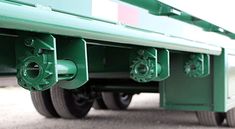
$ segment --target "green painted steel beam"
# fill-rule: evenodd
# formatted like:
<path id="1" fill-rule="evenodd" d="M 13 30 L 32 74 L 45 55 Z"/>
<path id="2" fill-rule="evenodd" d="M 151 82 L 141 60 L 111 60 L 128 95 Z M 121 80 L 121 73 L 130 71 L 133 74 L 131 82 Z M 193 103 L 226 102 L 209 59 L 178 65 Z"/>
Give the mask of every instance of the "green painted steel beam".
<path id="1" fill-rule="evenodd" d="M 213 81 L 214 85 L 213 92 L 214 97 L 213 101 L 214 105 L 214 110 L 216 111 L 223 112 L 229 110 L 227 109 L 226 108 L 227 101 L 228 87 L 228 69 L 227 71 L 228 66 L 227 54 L 225 48 L 220 56 L 215 56 L 214 59 L 214 77 L 215 79 Z"/>
<path id="2" fill-rule="evenodd" d="M 120 0 L 126 2 L 139 7 L 143 8 L 147 10 L 152 14 L 160 16 L 166 16 L 182 21 L 199 27 L 206 31 L 213 32 L 226 36 L 232 39 L 235 39 L 235 34 L 232 32 L 228 30 L 226 30 L 218 26 L 204 20 L 193 16 L 187 13 L 175 8 L 168 5 L 164 3 L 157 0 L 137 0 L 139 1 L 133 0 Z"/>
<path id="3" fill-rule="evenodd" d="M 172 65 L 170 65 L 171 73 L 170 77 L 160 82 L 159 81 L 160 87 L 160 106 L 166 109 L 171 109 L 197 111 L 201 110 L 208 111 L 214 111 L 214 107 L 219 105 L 214 105 L 215 98 L 219 97 L 220 96 L 214 97 L 213 94 L 214 85 L 213 78 L 214 80 L 213 69 L 213 65 L 211 62 L 210 65 L 211 65 L 210 70 L 212 70 L 211 74 L 208 75 L 204 77 L 191 77 L 184 71 L 184 67 L 189 58 L 190 54 L 192 53 L 171 53 L 170 57 L 171 55 L 170 61 Z M 221 88 L 225 86 L 223 85 L 219 85 L 223 82 L 219 82 L 217 86 L 221 87 Z M 219 56 L 214 56 L 210 59 L 213 60 L 213 57 L 217 57 Z M 222 79 L 216 79 L 219 81 Z M 217 96 L 220 93 L 218 92 Z"/>
<path id="4" fill-rule="evenodd" d="M 181 38 L 173 37 L 147 30 L 135 28 L 129 26 L 125 26 L 115 23 L 89 18 L 80 17 L 76 15 L 69 14 L 65 14 L 60 12 L 56 12 L 51 10 L 44 10 L 39 8 L 27 6 L 22 6 L 1 2 L 0 3 L 0 28 L 15 29 L 19 30 L 30 31 L 55 34 L 67 36 L 79 37 L 91 39 L 96 39 L 100 40 L 132 45 L 145 46 L 153 47 L 162 48 L 174 50 L 199 53 L 203 53 L 215 55 L 219 55 L 221 52 L 221 47 L 216 46 L 211 43 L 205 42 L 198 42 Z"/>
<path id="5" fill-rule="evenodd" d="M 16 38 L 17 37 L 11 37 L 5 36 L 0 34 L 0 39 L 1 43 L 5 44 L 1 47 L 0 48 L 0 76 L 14 75 L 16 72 L 15 68 L 16 64 L 15 59 L 15 53 L 14 49 L 15 47 L 14 42 Z"/>

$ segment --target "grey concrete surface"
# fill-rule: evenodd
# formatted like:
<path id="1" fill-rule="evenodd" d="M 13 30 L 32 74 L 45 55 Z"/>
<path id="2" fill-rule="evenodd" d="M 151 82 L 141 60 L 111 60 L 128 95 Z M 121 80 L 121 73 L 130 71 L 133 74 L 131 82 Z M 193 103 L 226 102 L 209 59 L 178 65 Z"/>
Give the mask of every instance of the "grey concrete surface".
<path id="1" fill-rule="evenodd" d="M 159 108 L 159 94 L 145 94 L 135 95 L 131 104 L 127 111 L 111 111 L 97 110 L 91 109 L 91 110 L 86 118 L 81 120 L 75 120 L 53 119 L 48 119 L 41 116 L 36 112 L 31 102 L 29 92 L 22 88 L 16 87 L 2 87 L 0 90 L 0 129 L 193 129 L 212 129 L 216 127 L 207 127 L 199 125 L 194 112 L 174 111 L 167 111 Z M 225 123 L 220 129 L 228 128 Z"/>
<path id="2" fill-rule="evenodd" d="M 18 86 L 17 83 L 16 77 L 12 76 L 1 76 L 0 79 L 0 88 L 9 87 L 15 86 L 13 87 Z"/>

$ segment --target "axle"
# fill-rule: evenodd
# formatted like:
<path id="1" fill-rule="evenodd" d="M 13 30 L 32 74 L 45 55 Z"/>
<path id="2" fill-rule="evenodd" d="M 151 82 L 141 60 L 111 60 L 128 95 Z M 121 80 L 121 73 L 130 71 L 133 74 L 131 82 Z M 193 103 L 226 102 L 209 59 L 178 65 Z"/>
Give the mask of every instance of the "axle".
<path id="1" fill-rule="evenodd" d="M 58 78 L 60 80 L 68 80 L 73 79 L 73 78 L 76 74 L 77 70 L 76 66 L 72 61 L 66 60 L 59 60 L 58 59 L 57 64 L 56 68 L 57 66 Z"/>
<path id="2" fill-rule="evenodd" d="M 18 84 L 24 88 L 33 91 L 41 91 L 49 89 L 53 86 L 59 81 L 64 84 L 62 88 L 69 89 L 75 89 L 81 86 L 88 81 L 87 69 L 86 48 L 85 40 L 72 38 L 70 39 L 63 39 L 57 40 L 57 42 L 61 42 L 56 46 L 56 40 L 55 36 L 43 34 L 33 35 L 28 34 L 26 35 L 22 35 L 19 39 L 16 44 L 16 56 L 17 58 L 16 63 Z M 61 50 L 65 51 L 67 52 L 61 52 Z M 59 50 L 57 53 L 57 48 Z"/>
<path id="3" fill-rule="evenodd" d="M 46 66 L 40 62 L 34 61 L 26 61 L 21 67 L 20 71 L 18 74 L 21 78 L 18 80 L 19 84 L 23 84 L 21 86 L 27 89 L 34 90 L 42 90 L 50 84 L 50 76 L 53 76 L 49 69 L 50 64 Z M 58 60 L 56 66 L 56 72 L 58 75 L 58 80 L 71 80 L 76 74 L 77 70 L 76 66 L 72 61 L 66 60 Z"/>

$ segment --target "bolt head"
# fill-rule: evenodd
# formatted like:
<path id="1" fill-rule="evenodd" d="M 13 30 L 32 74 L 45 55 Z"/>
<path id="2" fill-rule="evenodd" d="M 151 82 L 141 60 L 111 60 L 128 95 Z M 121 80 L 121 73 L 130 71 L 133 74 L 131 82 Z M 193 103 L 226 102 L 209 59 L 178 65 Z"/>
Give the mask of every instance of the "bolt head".
<path id="1" fill-rule="evenodd" d="M 30 38 L 25 40 L 25 45 L 28 46 L 32 46 L 34 43 L 34 39 Z"/>

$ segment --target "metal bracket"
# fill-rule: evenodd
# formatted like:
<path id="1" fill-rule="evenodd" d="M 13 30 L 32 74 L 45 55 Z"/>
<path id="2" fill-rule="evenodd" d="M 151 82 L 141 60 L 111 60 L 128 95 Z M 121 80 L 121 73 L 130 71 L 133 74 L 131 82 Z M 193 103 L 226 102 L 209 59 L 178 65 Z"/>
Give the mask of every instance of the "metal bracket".
<path id="1" fill-rule="evenodd" d="M 193 54 L 189 55 L 184 67 L 185 73 L 190 77 L 204 77 L 209 75 L 210 73 L 210 56 L 206 54 Z"/>
<path id="2" fill-rule="evenodd" d="M 57 72 L 55 65 L 57 64 L 56 55 L 56 49 L 55 39 L 53 36 L 49 35 L 36 35 L 38 36 L 33 36 L 21 37 L 15 45 L 16 46 L 16 50 L 17 76 L 19 85 L 26 89 L 33 91 L 38 90 L 42 90 L 49 89 L 51 85 L 53 85 L 58 81 Z"/>
<path id="3" fill-rule="evenodd" d="M 57 45 L 58 45 L 56 48 L 56 39 L 52 35 L 40 34 L 32 35 L 21 36 L 15 46 L 16 47 L 17 67 L 17 76 L 19 85 L 29 90 L 34 91 L 40 91 L 49 89 L 53 86 L 60 80 L 62 84 L 61 87 L 68 89 L 75 89 L 81 86 L 88 81 L 88 74 L 86 48 L 86 43 L 83 39 L 77 38 L 66 38 L 66 40 L 58 38 Z M 58 53 L 58 59 L 61 60 L 57 60 L 57 55 Z"/>
<path id="4" fill-rule="evenodd" d="M 134 80 L 138 82 L 142 82 L 159 81 L 166 79 L 168 76 L 169 78 L 169 51 L 164 49 L 160 49 L 158 50 L 154 48 L 147 48 L 145 49 L 140 49 L 134 50 L 130 57 L 131 64 L 130 69 L 131 67 L 130 73 L 130 77 Z"/>
<path id="5" fill-rule="evenodd" d="M 67 89 L 73 89 L 78 88 L 85 84 L 89 79 L 88 72 L 87 50 L 87 48 L 86 41 L 82 39 L 78 38 L 61 38 L 61 36 L 57 42 L 57 55 L 59 59 L 66 60 L 72 60 L 75 64 L 77 68 L 77 70 L 76 74 L 74 78 L 70 80 L 64 80 L 57 82 L 60 83 L 60 87 Z"/>

